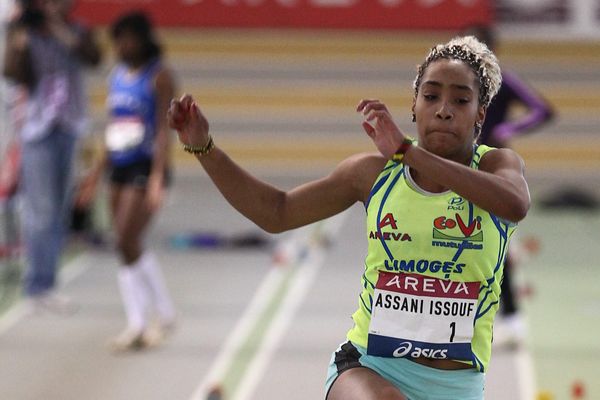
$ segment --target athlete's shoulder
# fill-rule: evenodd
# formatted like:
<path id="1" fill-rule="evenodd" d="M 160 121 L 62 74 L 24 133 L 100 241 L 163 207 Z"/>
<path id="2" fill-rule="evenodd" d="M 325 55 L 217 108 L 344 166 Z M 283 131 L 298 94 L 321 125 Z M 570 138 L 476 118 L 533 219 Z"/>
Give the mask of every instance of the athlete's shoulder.
<path id="1" fill-rule="evenodd" d="M 480 153 L 479 168 L 485 171 L 492 171 L 501 168 L 510 167 L 521 170 L 524 168 L 524 162 L 520 155 L 515 151 L 509 148 L 489 148 L 485 151 Z"/>
<path id="2" fill-rule="evenodd" d="M 352 155 L 341 162 L 336 169 L 335 174 L 339 174 L 346 180 L 360 193 L 363 200 L 366 200 L 373 184 L 377 177 L 385 166 L 388 161 L 380 153 L 374 152 L 365 152 Z"/>
<path id="3" fill-rule="evenodd" d="M 163 64 L 162 64 L 154 76 L 154 80 L 155 86 L 157 90 L 173 91 L 176 85 L 174 76 L 172 70 Z"/>
<path id="4" fill-rule="evenodd" d="M 374 152 L 364 152 L 352 155 L 340 163 L 339 167 L 355 175 L 376 177 L 381 171 L 388 161 L 380 153 Z"/>
<path id="5" fill-rule="evenodd" d="M 118 80 L 127 73 L 128 69 L 127 65 L 126 64 L 119 62 L 111 68 L 109 73 L 107 79 L 110 82 L 114 82 Z"/>

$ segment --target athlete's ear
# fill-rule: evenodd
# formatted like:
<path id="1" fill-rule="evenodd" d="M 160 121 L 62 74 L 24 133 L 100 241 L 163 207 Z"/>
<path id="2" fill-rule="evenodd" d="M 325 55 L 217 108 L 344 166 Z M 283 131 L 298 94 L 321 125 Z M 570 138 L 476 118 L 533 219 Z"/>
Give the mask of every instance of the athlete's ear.
<path id="1" fill-rule="evenodd" d="M 478 123 L 483 124 L 486 116 L 487 108 L 483 106 L 480 106 L 478 110 L 478 114 L 477 121 Z"/>
<path id="2" fill-rule="evenodd" d="M 482 106 L 480 106 L 478 110 L 478 115 L 476 119 L 474 133 L 474 138 L 475 142 L 478 141 L 482 131 L 482 127 L 485 119 L 486 113 L 486 108 Z"/>

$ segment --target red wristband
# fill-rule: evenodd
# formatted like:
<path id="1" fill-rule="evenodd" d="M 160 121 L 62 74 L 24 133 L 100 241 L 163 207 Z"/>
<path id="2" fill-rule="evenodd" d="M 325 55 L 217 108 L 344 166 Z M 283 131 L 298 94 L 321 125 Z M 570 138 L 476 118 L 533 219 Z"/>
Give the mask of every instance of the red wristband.
<path id="1" fill-rule="evenodd" d="M 413 144 L 414 140 L 410 138 L 406 137 L 392 157 L 392 160 L 398 163 L 400 163 L 404 157 L 405 154 L 408 150 Z"/>

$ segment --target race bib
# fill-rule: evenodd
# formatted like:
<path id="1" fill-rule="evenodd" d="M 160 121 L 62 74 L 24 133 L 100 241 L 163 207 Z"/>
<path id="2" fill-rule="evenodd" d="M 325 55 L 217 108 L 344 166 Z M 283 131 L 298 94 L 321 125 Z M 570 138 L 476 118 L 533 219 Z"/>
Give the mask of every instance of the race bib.
<path id="1" fill-rule="evenodd" d="M 472 360 L 471 344 L 480 286 L 480 282 L 457 282 L 408 273 L 395 273 L 380 271 L 373 297 L 371 322 L 369 327 L 368 354 L 385 357 L 422 357 L 440 359 Z"/>
<path id="2" fill-rule="evenodd" d="M 136 118 L 119 118 L 110 122 L 107 127 L 105 133 L 105 142 L 108 150 L 114 152 L 122 152 L 138 146 L 143 142 L 145 130 L 144 125 L 140 119 Z"/>

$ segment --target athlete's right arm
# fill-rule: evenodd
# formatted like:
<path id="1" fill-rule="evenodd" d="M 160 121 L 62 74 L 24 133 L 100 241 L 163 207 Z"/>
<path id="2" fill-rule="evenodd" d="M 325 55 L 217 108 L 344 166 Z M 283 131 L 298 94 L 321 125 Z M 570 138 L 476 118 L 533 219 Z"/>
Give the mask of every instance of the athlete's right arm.
<path id="1" fill-rule="evenodd" d="M 332 173 L 325 177 L 302 185 L 286 192 L 272 186 L 254 177 L 234 162 L 220 148 L 215 147 L 210 153 L 196 156 L 209 176 L 229 203 L 241 213 L 266 231 L 276 233 L 306 225 L 329 217 L 346 209 L 358 201 L 366 201 L 372 183 L 387 160 L 377 154 L 362 154 L 350 157 L 339 164 Z M 168 114 L 168 120 L 171 127 L 176 129 L 182 142 L 192 146 L 204 146 L 208 141 L 208 123 L 190 96 L 184 96 L 179 100 L 172 101 Z"/>

